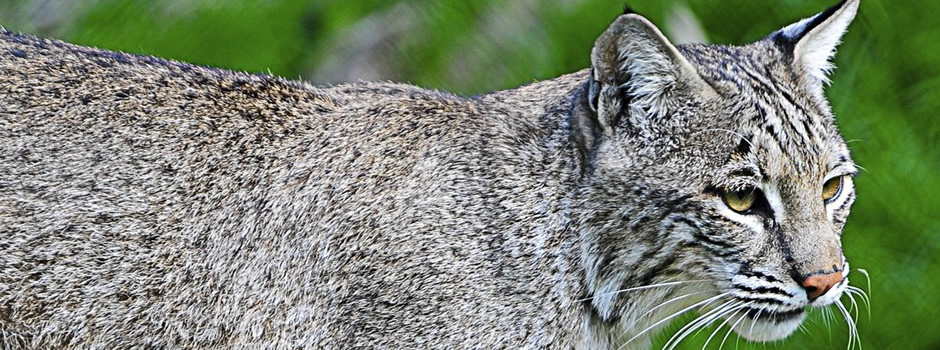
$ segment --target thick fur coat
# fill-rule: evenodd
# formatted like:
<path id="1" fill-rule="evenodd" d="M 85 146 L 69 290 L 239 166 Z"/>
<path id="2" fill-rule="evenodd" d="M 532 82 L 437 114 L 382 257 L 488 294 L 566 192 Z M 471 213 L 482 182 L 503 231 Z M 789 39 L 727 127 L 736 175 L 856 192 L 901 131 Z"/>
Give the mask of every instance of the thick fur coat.
<path id="1" fill-rule="evenodd" d="M 398 84 L 366 83 L 317 88 L 307 84 L 77 46 L 6 31 L 0 32 L 0 348 L 223 348 L 228 349 L 369 348 L 644 348 L 653 330 L 688 305 L 727 312 L 720 317 L 746 321 L 753 334 L 737 328 L 746 338 L 764 340 L 784 337 L 809 303 L 804 278 L 844 267 L 838 235 L 854 195 L 850 180 L 837 208 L 821 202 L 804 211 L 823 180 L 855 171 L 821 92 L 824 65 L 855 12 L 857 1 L 850 1 L 748 46 L 672 46 L 652 24 L 634 13 L 621 16 L 596 43 L 590 69 L 511 90 L 467 98 Z M 730 212 L 721 197 L 749 186 L 765 193 L 768 209 L 785 208 L 764 216 Z M 782 305 L 760 305 L 761 293 L 789 299 Z M 837 286 L 812 306 L 832 303 L 842 291 Z"/>

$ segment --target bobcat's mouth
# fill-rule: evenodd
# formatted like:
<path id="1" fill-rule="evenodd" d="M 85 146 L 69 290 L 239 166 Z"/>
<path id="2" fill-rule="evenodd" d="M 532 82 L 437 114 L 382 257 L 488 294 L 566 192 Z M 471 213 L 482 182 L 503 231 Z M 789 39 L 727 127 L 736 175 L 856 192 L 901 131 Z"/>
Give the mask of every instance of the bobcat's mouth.
<path id="1" fill-rule="evenodd" d="M 746 317 L 753 319 L 757 319 L 760 321 L 774 323 L 781 323 L 804 317 L 806 309 L 804 308 L 799 308 L 788 311 L 773 311 L 757 308 L 746 308 L 744 309 Z"/>

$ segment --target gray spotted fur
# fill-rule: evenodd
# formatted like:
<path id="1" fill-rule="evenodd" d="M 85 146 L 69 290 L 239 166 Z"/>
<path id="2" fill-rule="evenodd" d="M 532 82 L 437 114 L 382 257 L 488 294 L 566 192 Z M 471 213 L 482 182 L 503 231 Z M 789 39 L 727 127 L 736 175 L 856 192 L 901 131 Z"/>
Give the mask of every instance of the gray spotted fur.
<path id="1" fill-rule="evenodd" d="M 734 276 L 760 276 L 789 293 L 796 277 L 842 265 L 839 235 L 854 194 L 829 219 L 817 193 L 829 170 L 854 169 L 826 102 L 798 63 L 791 39 L 778 34 L 748 46 L 670 45 L 642 16 L 622 15 L 596 43 L 590 69 L 510 90 L 468 98 L 392 83 L 366 83 L 317 88 L 306 84 L 76 46 L 6 31 L 0 34 L 0 347 L 8 349 L 175 348 L 615 348 L 668 313 L 722 291 L 735 291 Z M 728 217 L 718 191 L 756 183 L 778 184 L 786 218 L 759 218 L 767 231 L 758 232 Z M 709 291 L 651 314 L 647 311 L 690 290 Z M 632 292 L 616 291 L 658 282 L 704 281 Z M 624 348 L 648 347 L 646 332 Z"/>

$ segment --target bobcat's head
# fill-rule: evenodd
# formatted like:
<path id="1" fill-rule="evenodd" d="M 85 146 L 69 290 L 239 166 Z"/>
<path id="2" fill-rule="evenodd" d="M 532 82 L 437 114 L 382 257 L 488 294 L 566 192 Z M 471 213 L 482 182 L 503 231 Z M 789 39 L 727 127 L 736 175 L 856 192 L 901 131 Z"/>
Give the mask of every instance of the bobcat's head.
<path id="1" fill-rule="evenodd" d="M 801 323 L 808 307 L 821 307 L 836 303 L 848 287 L 848 267 L 840 242 L 841 232 L 855 195 L 852 177 L 857 171 L 823 94 L 836 45 L 857 12 L 858 0 L 849 0 L 817 15 L 784 28 L 755 43 L 741 47 L 700 45 L 673 46 L 650 21 L 636 14 L 623 14 L 597 41 L 592 53 L 592 74 L 581 113 L 576 116 L 574 137 L 588 166 L 579 195 L 581 205 L 591 209 L 576 218 L 585 246 L 583 254 L 591 306 L 603 322 L 629 324 L 628 334 L 639 334 L 688 309 L 705 309 L 699 327 L 718 320 L 750 340 L 769 341 L 789 336 Z"/>

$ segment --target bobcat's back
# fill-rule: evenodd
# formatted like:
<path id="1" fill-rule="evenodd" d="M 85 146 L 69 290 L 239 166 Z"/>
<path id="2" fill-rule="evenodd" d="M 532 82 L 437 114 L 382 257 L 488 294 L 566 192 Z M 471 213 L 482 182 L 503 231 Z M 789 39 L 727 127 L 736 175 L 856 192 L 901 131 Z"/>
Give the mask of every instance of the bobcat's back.
<path id="1" fill-rule="evenodd" d="M 398 333 L 402 344 L 450 330 L 454 345 L 470 341 L 457 331 L 540 313 L 547 300 L 571 303 L 548 291 L 533 291 L 518 281 L 531 280 L 533 286 L 571 277 L 540 273 L 534 266 L 554 263 L 551 257 L 529 257 L 519 263 L 500 257 L 527 243 L 523 237 L 503 237 L 504 231 L 542 225 L 556 192 L 542 187 L 562 180 L 547 177 L 543 142 L 552 132 L 541 129 L 542 106 L 530 103 L 526 108 L 504 103 L 495 111 L 485 102 L 394 84 L 359 84 L 320 89 L 271 77 L 235 73 L 152 58 L 89 49 L 4 31 L 0 36 L 0 235 L 4 246 L 0 274 L 0 333 L 7 334 L 7 343 L 123 347 L 143 343 L 163 346 L 220 345 L 237 347 L 326 345 L 345 337 L 347 345 L 368 344 L 375 332 Z M 581 82 L 581 76 L 527 89 L 555 103 Z M 544 196 L 546 207 L 533 208 L 534 195 Z M 529 214 L 534 220 L 500 228 Z M 564 322 L 540 315 L 530 322 Z M 439 325 L 440 314 L 447 314 L 453 325 Z M 504 292 L 522 296 L 510 301 Z M 507 199 L 507 190 L 520 196 Z"/>

